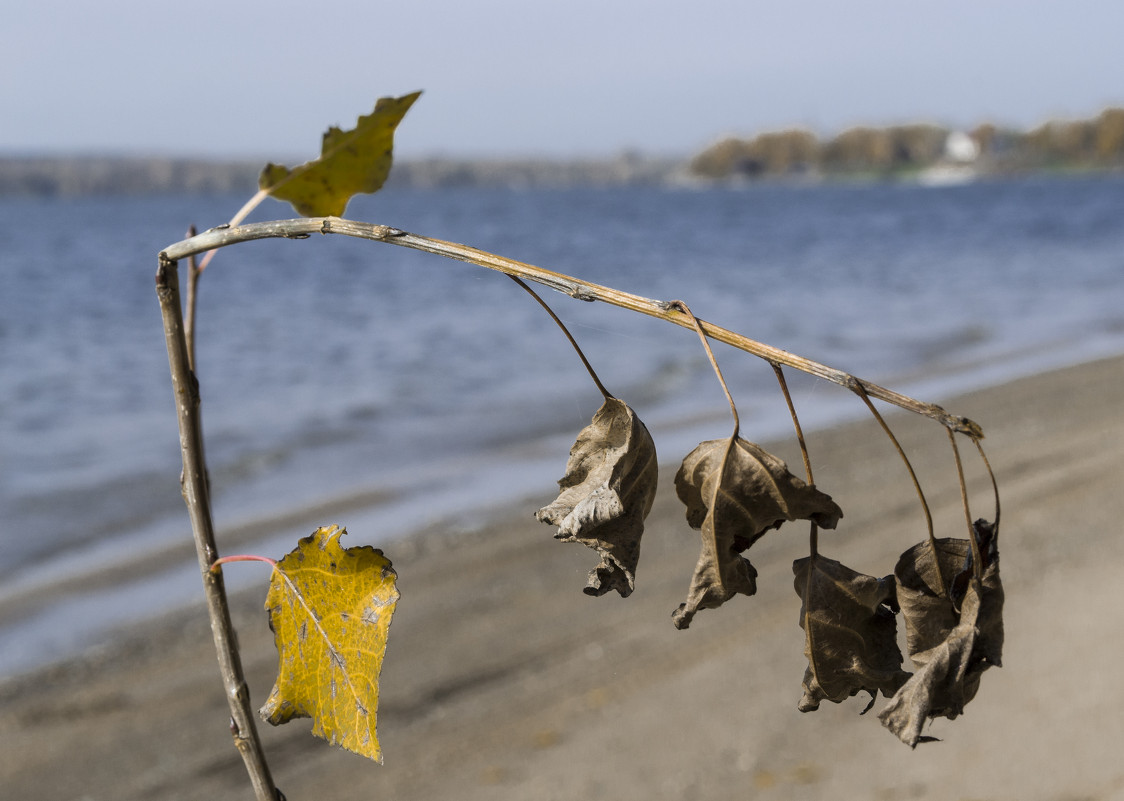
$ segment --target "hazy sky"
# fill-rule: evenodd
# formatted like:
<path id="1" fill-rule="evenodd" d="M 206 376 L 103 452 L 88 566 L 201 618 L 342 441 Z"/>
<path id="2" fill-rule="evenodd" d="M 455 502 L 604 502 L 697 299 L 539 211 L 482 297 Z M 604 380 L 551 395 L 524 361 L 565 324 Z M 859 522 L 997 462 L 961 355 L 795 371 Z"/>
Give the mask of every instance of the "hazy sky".
<path id="1" fill-rule="evenodd" d="M 882 124 L 919 120 L 965 125 L 988 119 L 1027 128 L 1052 116 L 1089 117 L 1108 104 L 1124 104 L 1124 1 L 950 0 L 771 0 L 631 0 L 399 0 L 168 2 L 161 0 L 5 0 L 0 25 L 0 153 L 97 152 L 312 158 L 327 125 L 350 126 L 379 96 L 426 90 L 399 129 L 398 155 L 611 155 L 628 147 L 652 154 L 687 154 L 728 133 L 745 134 L 799 124 L 827 135 L 855 123 Z"/>

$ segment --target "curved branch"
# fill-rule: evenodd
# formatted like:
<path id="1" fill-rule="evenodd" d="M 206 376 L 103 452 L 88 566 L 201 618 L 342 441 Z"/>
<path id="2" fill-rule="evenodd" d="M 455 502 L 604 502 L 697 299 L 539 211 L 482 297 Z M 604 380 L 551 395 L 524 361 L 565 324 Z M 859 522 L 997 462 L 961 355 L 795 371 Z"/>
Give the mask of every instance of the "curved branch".
<path id="1" fill-rule="evenodd" d="M 328 217 L 324 218 L 304 218 L 248 224 L 235 227 L 221 226 L 169 246 L 160 255 L 161 259 L 171 261 L 245 241 L 267 238 L 307 238 L 316 233 L 341 235 L 398 245 L 469 263 L 543 285 L 579 300 L 602 302 L 669 322 L 691 330 L 696 328 L 694 318 L 678 309 L 674 304 L 624 292 L 466 246 L 406 232 L 392 227 Z M 940 406 L 922 402 L 822 364 L 754 340 L 724 328 L 700 320 L 699 324 L 707 337 L 727 344 L 772 363 L 787 366 L 832 382 L 855 391 L 861 388 L 868 395 L 904 409 L 936 420 L 948 428 L 977 440 L 983 438 L 982 428 L 968 418 L 951 415 Z"/>

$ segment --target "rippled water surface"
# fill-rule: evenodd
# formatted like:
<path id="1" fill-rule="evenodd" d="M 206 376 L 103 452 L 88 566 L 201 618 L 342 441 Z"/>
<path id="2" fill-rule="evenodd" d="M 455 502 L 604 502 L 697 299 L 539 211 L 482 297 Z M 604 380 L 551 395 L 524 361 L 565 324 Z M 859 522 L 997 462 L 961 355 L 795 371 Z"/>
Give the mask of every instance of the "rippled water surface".
<path id="1" fill-rule="evenodd" d="M 648 297 L 686 300 L 699 316 L 762 341 L 929 398 L 1047 367 L 1124 351 L 1124 178 L 1031 178 L 944 188 L 892 185 L 678 189 L 393 191 L 353 202 L 346 215 L 474 246 Z M 331 237 L 301 241 L 259 241 L 223 250 L 202 279 L 199 316 L 198 370 L 218 523 L 246 521 L 348 492 L 380 492 L 390 498 L 353 542 L 379 542 L 448 514 L 465 497 L 501 500 L 554 484 L 573 435 L 595 412 L 600 397 L 557 328 L 519 287 L 500 274 L 392 246 Z M 189 222 L 206 228 L 231 216 L 242 197 L 0 199 L 0 588 L 0 604 L 31 586 L 184 538 L 188 526 L 178 488 L 180 457 L 161 321 L 153 287 L 157 251 L 182 237 Z M 688 422 L 708 437 L 726 435 L 726 405 L 695 335 L 661 322 L 545 291 L 544 296 L 571 328 L 611 392 L 631 402 L 661 443 L 677 445 Z M 775 432 L 784 420 L 770 369 L 748 356 L 720 346 L 716 352 L 743 408 L 743 429 L 758 438 Z M 58 610 L 48 604 L 21 611 L 19 624 L 0 614 L 8 651 L 19 627 Z M 288 208 L 270 201 L 256 219 L 292 217 Z M 26 651 L 64 648 L 68 633 Z M 827 421 L 838 411 L 831 404 L 806 411 Z M 846 394 L 807 390 L 816 400 Z"/>

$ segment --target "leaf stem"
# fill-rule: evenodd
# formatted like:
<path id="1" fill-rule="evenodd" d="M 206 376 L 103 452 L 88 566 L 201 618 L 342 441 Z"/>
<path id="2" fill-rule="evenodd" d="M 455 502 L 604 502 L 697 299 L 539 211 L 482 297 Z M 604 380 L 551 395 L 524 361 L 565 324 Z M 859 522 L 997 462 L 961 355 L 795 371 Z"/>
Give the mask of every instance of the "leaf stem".
<path id="1" fill-rule="evenodd" d="M 259 189 L 235 214 L 227 224 L 223 228 L 233 228 L 239 226 L 241 222 L 269 196 L 269 192 L 266 190 Z M 201 272 L 209 265 L 217 252 L 217 247 L 210 250 L 206 253 L 199 266 L 197 271 Z"/>
<path id="2" fill-rule="evenodd" d="M 995 502 L 995 510 L 993 527 L 994 531 L 993 536 L 998 536 L 1000 517 L 1001 512 L 1000 505 L 1000 497 L 997 480 L 985 453 L 980 441 L 974 440 L 978 451 L 981 458 L 989 475 L 993 490 Z"/>
<path id="3" fill-rule="evenodd" d="M 809 485 L 814 485 L 813 473 L 805 440 L 784 374 L 781 366 L 774 362 L 770 362 L 779 383 L 793 422 L 796 435 L 800 449 Z"/>
<path id="4" fill-rule="evenodd" d="M 565 335 L 576 352 L 596 386 L 606 400 L 612 400 L 614 397 L 604 386 L 582 350 L 566 326 L 546 302 L 529 286 L 521 279 L 513 275 L 507 274 L 510 278 L 532 296 L 554 321 Z"/>
<path id="5" fill-rule="evenodd" d="M 976 439 L 983 438 L 983 430 L 970 419 L 951 415 L 939 406 L 922 402 L 844 372 L 754 340 L 721 327 L 688 316 L 671 303 L 642 297 L 506 258 L 467 246 L 409 233 L 392 227 L 333 218 L 302 218 L 211 229 L 192 238 L 169 246 L 162 253 L 163 258 L 173 260 L 249 240 L 267 238 L 306 238 L 314 233 L 343 235 L 416 249 L 512 275 L 547 286 L 577 299 L 602 302 L 689 328 L 700 326 L 709 338 L 725 343 L 763 359 L 790 367 L 854 390 L 859 386 L 870 396 L 935 420 L 947 427 Z"/>
<path id="6" fill-rule="evenodd" d="M 188 359 L 188 367 L 194 373 L 196 369 L 195 354 L 195 328 L 198 284 L 201 270 L 197 262 L 197 254 L 192 254 L 188 261 L 187 298 L 184 325 Z M 190 225 L 187 233 L 189 237 L 196 236 L 196 226 Z"/>
<path id="7" fill-rule="evenodd" d="M 942 597 L 948 597 L 947 586 L 940 571 L 934 531 L 934 525 L 931 512 L 918 478 L 908 457 L 900 443 L 880 413 L 876 409 L 862 385 L 856 385 L 855 391 L 863 401 L 891 441 L 902 459 L 910 476 L 922 506 L 927 525 L 928 539 L 933 556 L 939 591 Z"/>
<path id="8" fill-rule="evenodd" d="M 781 365 L 774 362 L 770 362 L 778 381 L 792 420 L 804 464 L 808 484 L 814 487 L 814 479 L 806 442 L 790 392 Z M 814 558 L 818 555 L 818 527 L 814 520 L 810 522 L 809 544 L 810 556 Z"/>
<path id="9" fill-rule="evenodd" d="M 199 388 L 190 367 L 182 311 L 176 262 L 161 258 L 156 276 L 156 288 L 161 310 L 178 421 L 183 468 L 181 486 L 190 519 L 219 666 L 229 703 L 235 746 L 243 759 L 258 801 L 276 801 L 278 796 L 257 730 L 242 667 L 221 571 L 210 570 L 218 558 L 210 506 L 207 472 L 203 454 Z"/>
<path id="10" fill-rule="evenodd" d="M 240 555 L 231 555 L 220 557 L 213 562 L 210 568 L 211 572 L 217 572 L 222 565 L 230 563 L 252 561 L 267 563 L 276 569 L 278 564 L 277 560 L 268 557 L 246 554 Z"/>
<path id="11" fill-rule="evenodd" d="M 973 561 L 973 575 L 978 580 L 982 580 L 983 570 L 983 563 L 970 510 L 967 486 L 962 463 L 955 435 L 952 431 L 948 431 L 949 440 L 952 447 L 959 481 L 962 504 L 968 531 L 968 535 Z"/>
<path id="12" fill-rule="evenodd" d="M 684 302 L 680 300 L 675 300 L 670 302 L 669 306 L 674 308 L 689 316 L 693 322 L 711 365 L 724 392 L 730 406 L 734 421 L 734 431 L 731 437 L 731 443 L 738 437 L 740 422 L 736 406 L 723 375 L 714 355 L 700 321 L 695 316 Z"/>

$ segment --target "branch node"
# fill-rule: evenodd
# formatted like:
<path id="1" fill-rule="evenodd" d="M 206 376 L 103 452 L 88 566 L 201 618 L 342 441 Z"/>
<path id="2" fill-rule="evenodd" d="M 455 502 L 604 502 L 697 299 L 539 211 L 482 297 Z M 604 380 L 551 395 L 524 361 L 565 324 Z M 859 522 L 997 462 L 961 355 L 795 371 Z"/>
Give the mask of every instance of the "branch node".
<path id="1" fill-rule="evenodd" d="M 395 238 L 408 236 L 408 232 L 392 227 L 385 227 L 384 237 L 389 238 Z"/>
<path id="2" fill-rule="evenodd" d="M 330 219 L 326 218 L 321 223 L 320 233 L 326 235 L 332 232 Z"/>
<path id="3" fill-rule="evenodd" d="M 981 426 L 969 418 L 965 417 L 956 418 L 960 431 L 974 440 L 978 441 L 984 439 L 984 433 Z"/>

